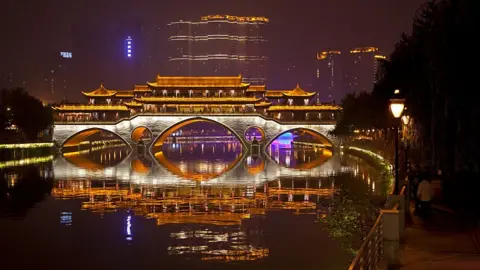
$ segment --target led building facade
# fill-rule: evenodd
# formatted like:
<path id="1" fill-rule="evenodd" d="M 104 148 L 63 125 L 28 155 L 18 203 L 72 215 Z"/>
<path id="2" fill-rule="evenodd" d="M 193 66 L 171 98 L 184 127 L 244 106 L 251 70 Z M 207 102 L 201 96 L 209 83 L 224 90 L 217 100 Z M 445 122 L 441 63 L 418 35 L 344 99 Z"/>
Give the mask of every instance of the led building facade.
<path id="1" fill-rule="evenodd" d="M 267 43 L 264 32 L 269 20 L 264 17 L 242 17 L 226 15 L 212 15 L 203 17 L 198 21 L 180 21 L 168 23 L 170 48 L 169 61 L 169 74 L 176 76 L 234 76 L 241 74 L 244 82 L 253 85 L 262 85 L 266 84 L 267 64 L 268 60 L 265 47 Z"/>
<path id="2" fill-rule="evenodd" d="M 133 40 L 130 35 L 125 39 L 124 44 L 125 42 L 125 57 L 128 58 L 132 58 L 133 56 Z"/>

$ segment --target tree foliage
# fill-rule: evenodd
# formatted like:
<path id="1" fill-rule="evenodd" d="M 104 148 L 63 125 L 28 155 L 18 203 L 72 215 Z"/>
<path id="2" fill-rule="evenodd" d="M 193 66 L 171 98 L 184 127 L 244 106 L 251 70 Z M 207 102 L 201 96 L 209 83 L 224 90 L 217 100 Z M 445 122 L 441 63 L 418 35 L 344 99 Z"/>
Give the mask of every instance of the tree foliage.
<path id="1" fill-rule="evenodd" d="M 3 104 L 5 110 L 9 109 L 7 116 L 11 117 L 10 121 L 18 127 L 18 129 L 22 131 L 26 138 L 26 139 L 34 141 L 38 138 L 38 134 L 43 130 L 49 128 L 53 123 L 53 118 L 51 108 L 44 106 L 40 100 L 30 95 L 25 90 L 18 88 L 20 89 L 6 90 L 2 90 Z"/>
<path id="2" fill-rule="evenodd" d="M 480 28 L 478 12 L 480 7 L 477 0 L 429 0 L 416 13 L 411 34 L 402 34 L 389 60 L 382 63 L 378 77 L 378 82 L 370 95 L 370 106 L 364 104 L 363 98 L 357 97 L 353 105 L 348 103 L 348 96 L 344 103 L 344 121 L 339 121 L 340 125 L 347 126 L 352 121 L 358 121 L 359 126 L 365 125 L 365 121 L 372 126 L 378 125 L 388 127 L 390 121 L 378 121 L 380 115 L 388 115 L 388 100 L 395 89 L 399 89 L 405 98 L 409 113 L 413 119 L 418 148 L 421 150 L 424 160 L 442 168 L 449 174 L 460 168 L 465 164 L 475 164 L 477 168 L 480 164 L 479 146 L 480 108 L 477 104 L 478 88 L 476 80 L 476 67 L 467 63 L 476 61 L 479 42 L 475 37 L 476 30 Z"/>

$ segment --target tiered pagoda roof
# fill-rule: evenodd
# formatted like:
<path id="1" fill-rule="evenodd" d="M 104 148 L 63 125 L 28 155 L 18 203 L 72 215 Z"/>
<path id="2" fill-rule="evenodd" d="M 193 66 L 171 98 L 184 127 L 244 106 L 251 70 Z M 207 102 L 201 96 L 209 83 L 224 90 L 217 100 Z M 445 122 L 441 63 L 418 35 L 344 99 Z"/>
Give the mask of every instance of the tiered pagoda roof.
<path id="1" fill-rule="evenodd" d="M 193 89 L 198 88 L 241 88 L 245 89 L 249 87 L 249 84 L 243 83 L 241 75 L 227 77 L 229 76 L 216 77 L 212 76 L 196 77 L 170 76 L 163 76 L 157 75 L 155 82 L 147 82 L 148 86 L 155 88 L 172 88 L 176 89 L 183 88 Z"/>
<path id="2" fill-rule="evenodd" d="M 302 89 L 299 85 L 298 83 L 296 87 L 296 88 L 292 90 L 287 92 L 283 92 L 283 95 L 286 97 L 292 98 L 293 97 L 311 97 L 315 95 L 317 93 L 313 92 L 307 92 Z"/>
<path id="3" fill-rule="evenodd" d="M 313 92 L 309 92 L 305 91 L 297 84 L 296 88 L 292 90 L 266 90 L 265 97 L 270 98 L 280 98 L 284 97 L 291 98 L 305 98 L 312 97 L 317 93 Z"/>
<path id="4" fill-rule="evenodd" d="M 98 97 L 104 98 L 109 97 L 113 97 L 116 93 L 116 91 L 106 89 L 103 84 L 103 81 L 100 85 L 100 87 L 93 91 L 89 92 L 83 92 L 82 90 L 82 94 L 86 96 L 91 98 Z"/>

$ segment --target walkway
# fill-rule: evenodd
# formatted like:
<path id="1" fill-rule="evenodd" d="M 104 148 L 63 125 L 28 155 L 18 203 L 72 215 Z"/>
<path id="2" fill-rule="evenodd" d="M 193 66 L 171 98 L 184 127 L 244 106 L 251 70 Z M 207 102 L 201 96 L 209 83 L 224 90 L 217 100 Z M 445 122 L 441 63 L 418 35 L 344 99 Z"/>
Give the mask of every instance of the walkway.
<path id="1" fill-rule="evenodd" d="M 433 269 L 437 270 L 456 269 L 461 270 L 472 269 L 480 269 L 480 226 L 472 224 L 471 219 L 435 204 L 431 216 L 428 220 L 423 220 L 412 214 L 407 219 L 406 237 L 403 245 L 401 244 L 399 256 L 401 264 L 401 269 L 410 270 L 415 270 L 420 269 L 424 270 Z M 413 213 L 413 203 L 410 208 L 410 213 Z"/>

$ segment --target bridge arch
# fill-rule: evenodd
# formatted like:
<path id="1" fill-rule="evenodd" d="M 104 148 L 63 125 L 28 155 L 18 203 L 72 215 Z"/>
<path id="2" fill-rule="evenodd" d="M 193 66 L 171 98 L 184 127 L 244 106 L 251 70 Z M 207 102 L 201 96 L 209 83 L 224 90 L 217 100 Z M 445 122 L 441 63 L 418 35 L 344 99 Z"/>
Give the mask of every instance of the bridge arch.
<path id="1" fill-rule="evenodd" d="M 262 143 L 266 140 L 266 135 L 265 131 L 262 127 L 254 125 L 252 126 L 250 126 L 245 130 L 244 135 L 246 141 L 250 143 L 252 142 L 249 137 L 249 132 L 252 132 L 253 130 L 257 130 L 259 133 L 262 139 L 258 140 L 261 144 Z"/>
<path id="2" fill-rule="evenodd" d="M 80 145 L 80 143 L 84 141 L 89 137 L 100 132 L 106 132 L 112 134 L 117 138 L 123 141 L 123 143 L 131 149 L 131 147 L 129 143 L 123 138 L 121 136 L 110 130 L 96 127 L 85 129 L 77 132 L 68 137 L 60 144 L 60 148 L 71 147 L 75 147 Z"/>
<path id="3" fill-rule="evenodd" d="M 142 138 L 143 133 L 146 131 L 148 131 L 150 135 L 150 140 L 154 139 L 153 138 L 153 133 L 151 129 L 145 126 L 137 126 L 137 127 L 133 129 L 130 136 L 132 140 L 134 143 L 138 143 Z"/>
<path id="4" fill-rule="evenodd" d="M 244 136 L 240 135 L 228 126 L 220 122 L 211 119 L 200 117 L 196 117 L 192 118 L 189 118 L 174 124 L 170 126 L 165 129 L 154 139 L 150 149 L 150 151 L 155 147 L 161 147 L 166 139 L 172 134 L 179 129 L 190 124 L 200 122 L 204 122 L 216 124 L 223 127 L 233 134 L 234 134 L 237 139 L 241 142 L 243 147 L 246 148 L 247 144 L 246 144 Z"/>
<path id="5" fill-rule="evenodd" d="M 298 128 L 293 128 L 286 130 L 283 131 L 272 138 L 265 146 L 265 148 L 267 148 L 278 138 L 282 135 L 288 132 L 296 131 L 301 131 L 305 132 L 310 135 L 311 135 L 319 140 L 325 147 L 329 148 L 333 148 L 333 143 L 323 134 L 315 130 L 309 128 L 301 127 L 296 127 Z"/>

